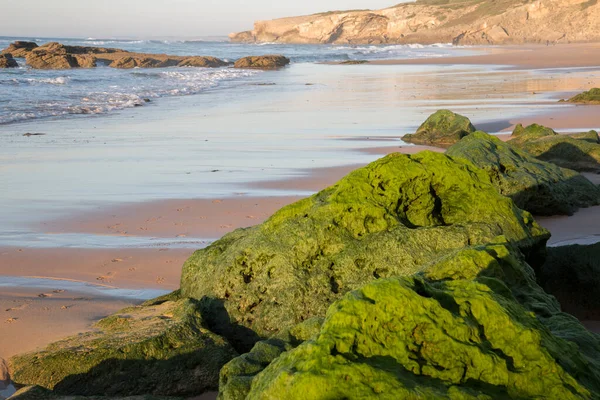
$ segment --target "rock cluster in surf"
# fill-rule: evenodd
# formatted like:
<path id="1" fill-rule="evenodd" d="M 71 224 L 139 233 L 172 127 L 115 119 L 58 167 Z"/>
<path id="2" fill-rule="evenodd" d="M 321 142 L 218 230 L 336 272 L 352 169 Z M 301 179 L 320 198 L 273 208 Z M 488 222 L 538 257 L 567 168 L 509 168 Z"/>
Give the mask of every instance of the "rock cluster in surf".
<path id="1" fill-rule="evenodd" d="M 562 312 L 557 301 L 538 285 L 539 273 L 553 283 L 565 264 L 550 249 L 550 261 L 545 262 L 547 233 L 529 214 L 514 203 L 538 213 L 571 213 L 576 207 L 598 204 L 597 188 L 576 173 L 539 160 L 460 121 L 469 131 L 444 154 L 424 152 L 413 155 L 392 154 L 355 171 L 322 192 L 282 209 L 259 226 L 236 230 L 196 253 L 185 264 L 179 291 L 136 308 L 124 310 L 98 323 L 98 331 L 61 341 L 40 352 L 14 357 L 11 361 L 16 383 L 54 388 L 52 394 L 38 388 L 23 392 L 17 398 L 28 400 L 27 393 L 41 393 L 47 397 L 59 395 L 193 395 L 214 387 L 220 369 L 220 400 L 271 398 L 308 399 L 345 398 L 443 398 L 454 399 L 531 398 L 600 399 L 600 337 L 587 331 L 575 318 Z M 569 255 L 575 270 L 586 258 Z M 593 141 L 591 133 L 574 140 Z"/>

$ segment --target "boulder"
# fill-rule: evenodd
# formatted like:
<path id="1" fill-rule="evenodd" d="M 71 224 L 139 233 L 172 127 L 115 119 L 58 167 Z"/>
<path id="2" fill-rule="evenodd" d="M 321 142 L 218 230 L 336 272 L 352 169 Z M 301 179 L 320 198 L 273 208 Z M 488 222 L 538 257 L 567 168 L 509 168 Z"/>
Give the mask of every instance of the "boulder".
<path id="1" fill-rule="evenodd" d="M 595 140 L 598 134 L 594 131 L 581 134 L 569 135 L 562 135 L 555 132 L 551 129 L 540 125 L 534 124 L 525 128 L 519 124 L 515 129 L 508 143 L 514 146 L 526 151 L 541 160 L 553 163 L 562 167 L 572 169 L 578 171 L 600 171 L 600 145 Z"/>
<path id="2" fill-rule="evenodd" d="M 73 55 L 69 54 L 64 46 L 56 42 L 52 42 L 34 49 L 26 55 L 26 61 L 28 66 L 35 69 L 67 69 L 76 68 L 79 66 L 77 60 Z"/>
<path id="3" fill-rule="evenodd" d="M 242 58 L 238 60 L 234 63 L 234 68 L 261 69 L 275 69 L 283 67 L 289 64 L 290 60 L 282 55 L 266 55 L 262 56 L 251 56 Z"/>
<path id="4" fill-rule="evenodd" d="M 590 333 L 572 316 L 562 313 L 556 300 L 537 285 L 533 271 L 521 258 L 514 248 L 500 243 L 462 249 L 426 266 L 422 272 L 412 276 L 376 280 L 346 295 L 331 306 L 319 334 L 291 351 L 285 352 L 254 378 L 247 399 L 266 399 L 270 398 L 315 400 L 336 398 L 385 399 L 592 399 L 600 397 L 600 336 Z"/>
<path id="5" fill-rule="evenodd" d="M 85 54 L 83 55 L 76 55 L 72 56 L 75 58 L 78 68 L 95 68 L 97 65 L 97 58 L 94 56 L 90 54 Z"/>
<path id="6" fill-rule="evenodd" d="M 10 53 L 5 55 L 0 55 L 0 69 L 7 68 L 17 68 L 18 64 L 14 59 Z"/>
<path id="7" fill-rule="evenodd" d="M 600 316 L 600 243 L 589 245 L 574 245 L 548 248 L 548 257 L 542 268 L 537 273 L 539 283 L 546 291 L 556 297 L 565 311 L 576 316 L 581 320 L 598 320 Z"/>
<path id="8" fill-rule="evenodd" d="M 448 147 L 454 144 L 469 134 L 476 131 L 470 120 L 466 117 L 452 112 L 448 110 L 439 110 L 428 118 L 418 129 L 415 134 L 407 134 L 402 137 L 402 140 L 409 143 L 442 147 Z"/>
<path id="9" fill-rule="evenodd" d="M 158 59 L 150 57 L 144 56 L 139 57 L 135 56 L 126 56 L 113 61 L 108 67 L 123 69 L 142 68 L 160 68 L 173 66 L 178 63 L 171 60 Z"/>
<path id="10" fill-rule="evenodd" d="M 180 67 L 203 67 L 212 68 L 223 67 L 229 65 L 229 63 L 215 57 L 196 56 L 194 57 L 190 57 L 183 60 L 177 65 Z"/>
<path id="11" fill-rule="evenodd" d="M 227 341 L 204 328 L 197 302 L 189 299 L 178 300 L 176 293 L 139 306 L 128 308 L 98 322 L 94 331 L 78 335 L 50 345 L 42 351 L 12 357 L 11 362 L 14 382 L 20 386 L 38 385 L 51 390 L 57 395 L 112 396 L 127 396 L 144 394 L 192 397 L 208 390 L 217 390 L 220 368 L 237 354 Z"/>
<path id="12" fill-rule="evenodd" d="M 484 132 L 478 131 L 465 137 L 446 151 L 447 156 L 464 158 L 487 172 L 491 180 L 501 194 L 511 198 L 518 207 L 537 215 L 553 215 L 562 214 L 571 215 L 581 207 L 588 207 L 600 204 L 600 188 L 578 173 L 538 159 L 524 151 L 519 150 Z"/>
<path id="13" fill-rule="evenodd" d="M 20 41 L 16 41 L 8 46 L 6 49 L 2 50 L 1 55 L 5 55 L 9 54 L 16 58 L 25 58 L 28 53 L 39 46 L 35 42 Z"/>
<path id="14" fill-rule="evenodd" d="M 588 91 L 579 94 L 567 100 L 567 102 L 581 104 L 600 104 L 600 88 L 593 88 Z"/>
<path id="15" fill-rule="evenodd" d="M 416 273 L 428 261 L 468 245 L 486 243 L 502 233 L 528 254 L 529 258 L 540 262 L 549 233 L 538 225 L 529 213 L 518 209 L 511 200 L 499 194 L 486 173 L 466 161 L 431 152 L 422 152 L 415 155 L 392 154 L 353 172 L 333 186 L 313 196 L 283 208 L 259 226 L 234 231 L 206 248 L 195 252 L 184 265 L 181 282 L 182 296 L 204 300 L 207 308 L 220 306 L 221 320 L 249 328 L 261 337 L 269 337 L 306 319 L 324 315 L 329 305 L 347 292 L 356 289 L 372 279 Z M 229 327 L 219 323 L 216 317 L 208 326 L 215 332 L 226 336 L 240 349 L 253 347 L 254 341 L 246 342 L 243 336 L 230 336 Z"/>

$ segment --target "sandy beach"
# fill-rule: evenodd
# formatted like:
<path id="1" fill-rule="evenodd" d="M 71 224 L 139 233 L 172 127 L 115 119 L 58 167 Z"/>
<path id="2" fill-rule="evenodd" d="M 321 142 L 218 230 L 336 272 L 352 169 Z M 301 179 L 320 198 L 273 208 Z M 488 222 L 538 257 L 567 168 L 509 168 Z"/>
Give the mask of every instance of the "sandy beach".
<path id="1" fill-rule="evenodd" d="M 305 87 L 285 108 L 300 109 L 280 118 L 276 132 L 287 130 L 286 117 L 316 136 L 320 121 L 300 121 L 326 107 L 332 110 L 331 120 L 323 124 L 331 135 L 306 144 L 306 137 L 294 136 L 292 140 L 305 146 L 299 157 L 303 162 L 286 164 L 285 171 L 274 170 L 258 180 L 236 175 L 231 181 L 240 193 L 236 196 L 219 195 L 206 198 L 193 197 L 202 191 L 184 193 L 190 198 L 172 198 L 147 201 L 129 201 L 123 204 L 96 205 L 33 224 L 35 231 L 50 237 L 54 235 L 91 235 L 108 238 L 167 238 L 175 243 L 180 239 L 214 240 L 235 229 L 259 224 L 278 209 L 334 183 L 352 170 L 382 155 L 398 151 L 410 154 L 423 150 L 444 151 L 438 148 L 402 145 L 398 139 L 434 108 L 440 107 L 446 97 L 459 97 L 466 92 L 460 86 L 452 93 L 443 93 L 437 103 L 421 93 L 430 89 L 433 81 L 415 91 L 415 100 L 406 111 L 420 110 L 399 128 L 390 122 L 394 107 L 406 100 L 390 89 L 380 95 L 397 99 L 386 109 L 374 108 L 352 116 L 344 102 L 336 98 L 341 88 L 353 83 L 351 74 L 345 82 L 326 81 L 322 92 L 307 92 Z M 103 248 L 0 246 L 0 277 L 56 278 L 57 286 L 54 290 L 2 288 L 0 294 L 0 356 L 5 358 L 41 347 L 62 337 L 87 330 L 93 322 L 127 305 L 138 303 L 143 299 L 88 295 L 84 287 L 79 291 L 62 291 L 60 282 L 71 280 L 117 288 L 171 290 L 178 288 L 182 265 L 196 248 L 193 243 L 181 247 L 173 246 L 109 247 Z M 466 107 L 482 120 L 481 128 L 494 132 L 509 132 L 518 123 L 541 123 L 558 130 L 568 130 L 600 128 L 597 108 L 556 104 L 561 96 L 598 83 L 596 76 L 584 71 L 576 78 L 536 81 L 531 91 L 523 82 L 498 84 L 508 93 L 513 89 L 532 93 L 543 88 L 545 97 L 537 98 L 533 111 L 522 115 L 514 115 L 525 103 L 509 97 L 487 104 L 476 96 L 478 89 L 459 104 L 459 109 Z M 600 63 L 600 44 L 511 47 L 489 50 L 490 54 L 442 59 L 379 61 L 360 67 L 367 75 L 370 67 L 377 74 L 382 66 L 459 64 L 515 66 L 526 69 L 581 67 L 597 67 Z M 581 210 L 572 217 L 540 218 L 538 222 L 552 232 L 551 246 L 600 240 L 600 207 Z M 206 117 L 207 131 L 195 132 L 203 140 L 215 142 L 220 139 L 206 132 L 221 124 L 225 128 L 225 136 L 252 124 L 265 109 L 265 103 L 258 102 L 242 113 L 239 121 L 231 121 L 229 108 Z M 216 183 L 224 174 L 223 167 L 212 167 L 209 160 L 191 172 L 187 169 L 178 170 L 173 185 L 194 185 L 189 176 L 197 172 L 208 173 L 218 168 Z M 386 134 L 384 141 L 368 140 L 363 136 L 344 136 L 355 126 L 366 126 L 381 115 L 373 131 Z M 367 85 L 346 93 L 349 101 L 361 103 L 361 96 L 378 86 L 369 81 Z M 194 125 L 183 116 L 173 123 L 175 130 L 191 136 L 187 129 Z M 122 123 L 128 133 L 151 125 L 152 120 L 136 126 L 117 120 L 109 123 L 114 127 Z M 91 129 L 83 123 L 53 121 L 48 128 L 71 124 L 69 129 Z M 311 168 L 312 156 L 323 161 L 319 167 Z M 396 81 L 389 80 L 377 83 L 391 89 Z M 600 184 L 600 175 L 588 174 L 591 180 Z M 262 125 L 256 124 L 249 130 L 260 131 Z M 282 151 L 284 144 L 279 144 L 272 152 Z M 256 159 L 271 156 L 256 152 Z M 320 147 L 323 140 L 329 143 L 325 150 Z M 262 168 L 247 162 L 256 171 Z M 275 116 L 282 109 L 271 110 Z"/>

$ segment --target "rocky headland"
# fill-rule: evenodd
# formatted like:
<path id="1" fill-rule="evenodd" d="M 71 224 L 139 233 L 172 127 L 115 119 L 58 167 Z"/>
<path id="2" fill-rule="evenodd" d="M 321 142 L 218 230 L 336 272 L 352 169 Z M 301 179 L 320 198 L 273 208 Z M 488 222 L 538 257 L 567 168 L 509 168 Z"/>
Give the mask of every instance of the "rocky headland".
<path id="1" fill-rule="evenodd" d="M 600 32 L 595 28 L 600 17 L 600 4 L 595 0 L 499 0 L 495 1 L 475 0 L 417 0 L 416 2 L 402 3 L 392 7 L 380 10 L 335 11 L 311 15 L 256 22 L 253 30 L 229 35 L 232 41 L 241 42 L 324 43 L 372 44 L 395 43 L 418 43 L 422 44 L 449 43 L 469 45 L 482 44 L 506 44 L 587 42 L 600 40 Z"/>
<path id="2" fill-rule="evenodd" d="M 53 41 L 40 46 L 33 42 L 16 41 L 1 52 L 0 61 L 0 68 L 18 67 L 18 63 L 13 58 L 25 58 L 27 66 L 36 69 L 60 69 L 83 68 L 94 68 L 101 64 L 113 68 L 127 69 L 136 68 L 194 67 L 216 68 L 232 65 L 236 68 L 276 69 L 288 65 L 291 61 L 282 55 L 272 55 L 248 57 L 239 60 L 235 63 L 228 62 L 215 57 L 207 56 L 177 56 L 162 54 L 151 54 L 130 52 L 122 49 L 79 46 L 67 46 Z"/>
<path id="3" fill-rule="evenodd" d="M 532 214 L 563 214 L 600 203 L 600 189 L 575 171 L 564 169 L 521 148 L 476 130 L 467 118 L 444 110 L 428 120 L 428 140 L 453 138 L 454 143 L 445 154 L 426 151 L 411 155 L 394 153 L 356 170 L 315 195 L 282 208 L 260 225 L 236 230 L 191 256 L 183 267 L 180 290 L 98 321 L 93 331 L 57 342 L 42 350 L 9 359 L 13 379 L 21 389 L 12 399 L 61 399 L 77 396 L 122 398 L 128 396 L 188 397 L 218 389 L 222 400 L 278 398 L 293 399 L 370 398 L 459 399 L 600 399 L 600 336 L 590 332 L 573 316 L 565 313 L 553 294 L 566 302 L 575 288 L 587 288 L 568 305 L 568 310 L 580 316 L 598 311 L 596 276 L 600 268 L 597 245 L 547 249 L 550 233 L 539 225 Z M 593 141 L 591 133 L 572 140 Z M 546 137 L 533 128 L 533 137 Z"/>

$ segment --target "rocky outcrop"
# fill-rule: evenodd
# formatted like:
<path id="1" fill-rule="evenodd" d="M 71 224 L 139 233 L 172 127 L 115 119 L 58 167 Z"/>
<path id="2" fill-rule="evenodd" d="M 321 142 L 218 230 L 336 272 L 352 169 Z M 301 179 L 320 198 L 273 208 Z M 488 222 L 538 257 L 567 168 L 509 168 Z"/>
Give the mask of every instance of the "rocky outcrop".
<path id="1" fill-rule="evenodd" d="M 470 244 L 485 243 L 502 234 L 515 243 L 534 260 L 550 235 L 537 225 L 529 213 L 518 209 L 511 200 L 499 194 L 485 172 L 464 161 L 433 152 L 423 152 L 416 155 L 392 154 L 352 173 L 333 186 L 309 198 L 283 208 L 261 225 L 232 232 L 205 249 L 197 251 L 184 265 L 181 282 L 182 296 L 200 299 L 210 299 L 228 315 L 227 320 L 250 329 L 261 337 L 267 337 L 309 318 L 324 315 L 328 306 L 344 294 L 373 279 L 416 273 L 429 261 Z M 210 328 L 220 334 L 228 328 L 214 324 Z M 245 338 L 227 337 L 235 343 Z"/>
<path id="2" fill-rule="evenodd" d="M 580 134 L 568 135 L 562 135 L 557 133 L 551 129 L 540 125 L 534 124 L 524 128 L 521 124 L 516 126 L 508 143 L 524 150 L 541 160 L 553 163 L 562 167 L 572 169 L 578 171 L 600 171 L 600 146 L 596 139 L 598 135 L 595 131 Z"/>
<path id="3" fill-rule="evenodd" d="M 97 323 L 96 330 L 52 344 L 43 351 L 14 357 L 10 360 L 12 368 L 14 382 L 19 385 L 38 385 L 52 390 L 57 395 L 113 396 L 124 396 L 142 394 L 179 396 L 189 396 L 216 389 L 218 385 L 219 372 L 222 366 L 237 354 L 226 340 L 206 329 L 196 301 L 190 300 L 177 300 L 176 294 L 140 306 L 126 309 Z"/>
<path id="4" fill-rule="evenodd" d="M 57 43 L 49 43 L 49 44 L 36 48 L 29 52 L 26 56 L 27 65 L 36 69 L 60 69 L 83 68 L 92 68 L 96 66 L 96 59 L 93 55 L 85 54 L 74 54 L 69 52 L 67 47 Z"/>
<path id="5" fill-rule="evenodd" d="M 600 88 L 593 88 L 588 91 L 579 94 L 567 100 L 567 102 L 581 104 L 600 104 Z"/>
<path id="6" fill-rule="evenodd" d="M 230 63 L 224 61 L 218 58 L 214 57 L 198 56 L 188 57 L 183 60 L 179 62 L 177 66 L 182 67 L 199 67 L 212 68 L 223 67 L 229 65 Z"/>
<path id="7" fill-rule="evenodd" d="M 6 49 L 2 50 L 1 54 L 4 55 L 10 54 L 12 57 L 21 58 L 25 58 L 28 53 L 39 46 L 35 42 L 17 41 L 8 46 Z"/>
<path id="8" fill-rule="evenodd" d="M 16 68 L 18 67 L 18 63 L 14 59 L 11 54 L 6 54 L 4 55 L 0 55 L 0 69 L 5 68 Z"/>
<path id="9" fill-rule="evenodd" d="M 125 57 L 115 60 L 108 67 L 123 69 L 142 68 L 160 68 L 169 67 L 177 65 L 177 61 L 162 60 L 154 58 L 142 56 L 143 57 L 129 56 L 125 56 Z"/>
<path id="10" fill-rule="evenodd" d="M 595 0 L 584 1 L 562 0 L 507 0 L 491 2 L 486 0 L 463 1 L 459 0 L 419 0 L 415 2 L 403 3 L 381 10 L 337 11 L 304 16 L 256 22 L 253 30 L 229 35 L 232 41 L 245 42 L 320 43 L 349 43 L 353 44 L 408 43 L 503 44 L 574 42 L 600 41 L 600 33 L 595 27 L 600 17 L 600 4 Z"/>
<path id="11" fill-rule="evenodd" d="M 519 150 L 484 132 L 479 131 L 471 134 L 461 140 L 446 151 L 447 156 L 464 158 L 487 172 L 491 180 L 501 194 L 511 198 L 517 206 L 536 215 L 551 215 L 564 214 L 571 215 L 581 207 L 588 207 L 600 204 L 600 188 L 578 173 L 538 159 L 524 151 Z"/>
<path id="12" fill-rule="evenodd" d="M 245 57 L 238 60 L 234 63 L 234 68 L 264 69 L 275 69 L 284 67 L 290 63 L 289 59 L 281 55 L 266 55 L 262 56 L 255 56 Z"/>
<path id="13" fill-rule="evenodd" d="M 522 260 L 515 249 L 500 243 L 486 246 L 465 248 L 427 265 L 419 275 L 378 280 L 348 294 L 331 306 L 319 334 L 315 338 L 280 356 L 254 378 L 247 399 L 272 398 L 299 399 L 365 398 L 416 399 L 591 399 L 600 397 L 600 337 L 589 332 L 573 317 L 561 312 L 559 304 L 536 283 L 532 269 Z"/>
<path id="14" fill-rule="evenodd" d="M 430 116 L 418 129 L 415 134 L 407 134 L 402 137 L 402 140 L 409 143 L 442 147 L 448 147 L 456 143 L 464 137 L 471 133 L 477 131 L 468 118 L 448 110 L 439 110 Z"/>

